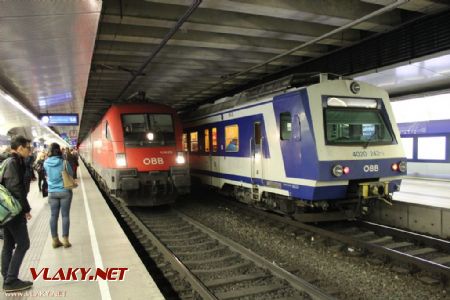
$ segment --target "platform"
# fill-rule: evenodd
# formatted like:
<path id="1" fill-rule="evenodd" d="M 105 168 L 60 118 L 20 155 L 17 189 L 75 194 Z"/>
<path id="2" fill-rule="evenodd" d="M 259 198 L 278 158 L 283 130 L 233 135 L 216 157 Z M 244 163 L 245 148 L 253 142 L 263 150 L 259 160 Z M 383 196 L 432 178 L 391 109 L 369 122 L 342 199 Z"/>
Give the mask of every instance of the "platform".
<path id="1" fill-rule="evenodd" d="M 400 191 L 393 194 L 393 205 L 389 205 L 381 202 L 376 203 L 373 213 L 369 216 L 369 220 L 379 223 L 409 230 L 446 239 L 450 239 L 450 181 L 445 179 L 408 177 L 402 180 Z"/>
<path id="2" fill-rule="evenodd" d="M 79 268 L 92 269 L 84 276 L 89 280 L 82 280 L 81 270 L 76 271 L 77 280 L 72 279 L 66 280 L 44 280 L 42 275 L 34 281 L 34 287 L 30 290 L 16 295 L 0 293 L 0 299 L 26 299 L 40 297 L 75 299 L 164 299 L 159 290 L 127 238 L 86 169 L 82 164 L 78 170 L 79 180 L 79 187 L 74 190 L 71 212 L 70 240 L 72 244 L 71 248 L 52 248 L 49 225 L 50 211 L 47 198 L 43 198 L 38 189 L 37 182 L 32 182 L 29 197 L 33 217 L 28 224 L 31 246 L 23 262 L 19 278 L 32 281 L 31 267 L 37 272 L 49 267 L 47 278 L 61 278 L 57 273 L 60 268 L 66 275 L 70 268 Z M 107 280 L 103 280 L 102 273 L 98 273 L 97 281 L 90 275 L 95 275 L 96 268 L 110 271 L 111 276 Z M 61 218 L 59 224 L 59 233 L 61 233 Z M 128 268 L 128 270 L 116 269 L 110 268 Z M 120 272 L 123 276 L 123 280 L 116 280 L 121 278 Z M 4 244 L 0 239 L 0 246 Z"/>
<path id="3" fill-rule="evenodd" d="M 394 193 L 393 199 L 397 201 L 418 204 L 435 207 L 450 209 L 450 180 L 441 178 L 419 177 L 407 177 L 402 180 L 401 186 L 399 192 Z"/>

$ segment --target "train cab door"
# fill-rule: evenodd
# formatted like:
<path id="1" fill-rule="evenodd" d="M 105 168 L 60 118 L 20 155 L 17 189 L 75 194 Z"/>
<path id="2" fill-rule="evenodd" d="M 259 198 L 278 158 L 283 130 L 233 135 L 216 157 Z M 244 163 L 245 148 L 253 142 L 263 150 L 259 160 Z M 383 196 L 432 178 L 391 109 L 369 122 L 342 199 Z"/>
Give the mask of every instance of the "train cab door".
<path id="1" fill-rule="evenodd" d="M 105 121 L 104 126 L 104 143 L 102 143 L 103 147 L 102 151 L 103 153 L 102 157 L 103 161 L 103 166 L 105 167 L 112 168 L 113 166 L 112 160 L 110 158 L 114 156 L 113 154 L 113 150 L 111 132 L 110 125 L 108 121 Z"/>
<path id="2" fill-rule="evenodd" d="M 262 152 L 263 139 L 261 131 L 261 122 L 258 121 L 253 123 L 253 134 L 250 145 L 251 171 L 251 176 L 253 185 L 258 185 L 262 184 L 263 174 L 263 150 Z"/>
<path id="3" fill-rule="evenodd" d="M 202 165 L 202 169 L 206 169 L 207 171 L 211 171 L 212 169 L 212 159 L 211 138 L 211 131 L 209 128 L 205 129 L 204 130 L 204 150 L 206 155 L 204 158 Z M 203 181 L 203 183 L 208 185 L 212 185 L 212 177 L 208 174 Z"/>
<path id="4" fill-rule="evenodd" d="M 218 142 L 217 129 L 218 128 L 214 127 L 211 130 L 211 146 L 210 159 L 211 181 L 212 186 L 221 187 L 219 173 L 220 175 L 220 157 L 218 151 Z"/>

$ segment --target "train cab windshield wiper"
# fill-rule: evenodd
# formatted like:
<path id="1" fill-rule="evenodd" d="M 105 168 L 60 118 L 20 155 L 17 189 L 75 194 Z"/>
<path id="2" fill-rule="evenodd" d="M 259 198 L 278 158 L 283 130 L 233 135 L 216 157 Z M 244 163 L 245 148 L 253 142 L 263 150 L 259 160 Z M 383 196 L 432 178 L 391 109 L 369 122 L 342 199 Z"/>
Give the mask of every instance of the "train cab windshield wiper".
<path id="1" fill-rule="evenodd" d="M 365 150 L 371 142 L 374 137 L 375 137 L 376 133 L 375 131 L 369 138 L 366 142 L 364 146 L 363 147 Z"/>

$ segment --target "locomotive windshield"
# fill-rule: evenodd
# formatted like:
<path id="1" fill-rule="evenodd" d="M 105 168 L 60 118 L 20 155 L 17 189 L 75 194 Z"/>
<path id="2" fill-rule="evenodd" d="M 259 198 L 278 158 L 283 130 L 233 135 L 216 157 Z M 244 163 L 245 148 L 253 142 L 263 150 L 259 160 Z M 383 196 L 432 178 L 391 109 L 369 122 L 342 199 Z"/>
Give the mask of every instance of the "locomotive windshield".
<path id="1" fill-rule="evenodd" d="M 326 136 L 327 144 L 350 145 L 360 144 L 366 147 L 370 144 L 391 144 L 393 141 L 393 137 L 381 114 L 381 110 L 374 107 L 374 105 L 366 106 L 358 104 L 350 107 L 346 105 L 335 105 L 338 98 L 330 98 L 328 102 L 328 106 L 325 110 Z M 365 102 L 362 98 L 360 103 Z M 350 103 L 350 101 L 343 101 L 343 102 Z M 351 99 L 355 104 L 355 99 Z"/>
<path id="2" fill-rule="evenodd" d="M 124 135 L 124 141 L 126 146 L 139 147 L 150 147 L 171 146 L 175 146 L 175 136 L 172 115 L 168 114 L 122 114 L 122 123 Z"/>

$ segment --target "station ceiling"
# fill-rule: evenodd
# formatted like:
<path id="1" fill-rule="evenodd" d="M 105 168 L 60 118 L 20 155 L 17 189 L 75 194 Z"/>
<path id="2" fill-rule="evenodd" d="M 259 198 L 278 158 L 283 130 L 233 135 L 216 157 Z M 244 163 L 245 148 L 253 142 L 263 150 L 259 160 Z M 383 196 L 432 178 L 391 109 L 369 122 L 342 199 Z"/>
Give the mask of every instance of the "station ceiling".
<path id="1" fill-rule="evenodd" d="M 141 91 L 153 101 L 169 105 L 179 110 L 190 109 L 196 105 L 222 97 L 258 83 L 295 72 L 333 72 L 345 75 L 358 73 L 450 49 L 450 42 L 440 37 L 446 35 L 444 26 L 449 18 L 450 3 L 446 0 L 419 0 L 403 1 L 381 0 L 198 0 L 60 0 L 22 1 L 9 0 L 0 3 L 0 85 L 37 114 L 45 112 L 80 113 L 79 139 L 83 138 L 96 123 L 111 104 L 124 101 Z M 425 47 L 416 41 L 416 32 L 429 39 L 433 31 L 437 42 Z M 357 61 L 349 66 L 346 60 Z M 383 44 L 392 46 L 383 50 Z M 68 128 L 56 128 L 60 131 Z"/>

